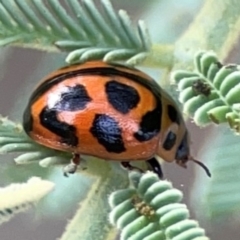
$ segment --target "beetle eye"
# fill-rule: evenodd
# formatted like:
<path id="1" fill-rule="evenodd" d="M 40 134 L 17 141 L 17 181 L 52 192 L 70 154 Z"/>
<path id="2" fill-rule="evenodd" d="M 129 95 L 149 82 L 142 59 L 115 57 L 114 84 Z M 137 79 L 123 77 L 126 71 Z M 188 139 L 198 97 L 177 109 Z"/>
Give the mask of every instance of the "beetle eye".
<path id="1" fill-rule="evenodd" d="M 175 160 L 183 160 L 187 161 L 189 156 L 189 149 L 188 136 L 187 132 L 186 132 L 182 140 L 182 141 L 179 146 L 177 150 L 175 158 L 177 159 Z"/>
<path id="2" fill-rule="evenodd" d="M 168 128 L 166 132 L 165 133 L 165 137 L 163 139 L 162 144 L 162 148 L 166 150 L 167 151 L 171 150 L 174 146 L 176 144 L 178 131 L 179 129 L 179 125 L 175 123 L 172 123 Z"/>
<path id="3" fill-rule="evenodd" d="M 169 131 L 165 140 L 163 144 L 163 148 L 166 150 L 169 150 L 175 145 L 177 137 L 176 138 L 176 134 L 171 131 Z"/>

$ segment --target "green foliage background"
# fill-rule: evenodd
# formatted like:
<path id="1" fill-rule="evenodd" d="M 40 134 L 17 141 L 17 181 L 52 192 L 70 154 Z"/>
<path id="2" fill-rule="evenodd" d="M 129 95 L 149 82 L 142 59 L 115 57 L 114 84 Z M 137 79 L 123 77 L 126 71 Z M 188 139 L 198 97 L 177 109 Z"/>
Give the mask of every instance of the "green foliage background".
<path id="1" fill-rule="evenodd" d="M 101 49 L 115 44 L 110 39 L 106 39 L 107 46 L 98 46 L 97 50 L 91 45 L 86 51 L 78 51 L 70 56 L 66 53 L 57 52 L 57 48 L 52 43 L 56 40 L 61 40 L 57 45 L 69 51 L 89 43 L 88 39 L 82 43 L 78 41 L 80 29 L 67 18 L 59 19 L 54 23 L 58 31 L 51 34 L 47 31 L 45 23 L 35 21 L 36 29 L 29 28 L 28 21 L 34 21 L 34 17 L 24 4 L 37 5 L 40 1 L 17 1 L 17 6 L 21 9 L 25 9 L 28 15 L 27 22 L 16 18 L 17 14 L 10 14 L 13 21 L 2 25 L 0 34 L 1 38 L 0 44 L 5 45 L 11 44 L 16 47 L 1 48 L 0 67 L 0 114 L 9 115 L 12 120 L 21 121 L 22 112 L 31 91 L 37 82 L 49 72 L 63 65 L 67 56 L 67 61 L 85 60 L 90 56 L 104 57 L 111 51 L 110 57 L 116 56 L 116 60 L 125 60 L 132 64 L 140 62 L 144 70 L 154 76 L 157 81 L 172 91 L 172 95 L 178 96 L 174 87 L 169 87 L 169 70 L 193 70 L 193 56 L 199 50 L 214 50 L 222 62 L 227 63 L 232 62 L 239 63 L 239 17 L 240 3 L 236 0 L 176 1 L 159 0 L 145 1 L 140 0 L 128 1 L 112 1 L 115 11 L 121 8 L 128 11 L 136 27 L 138 19 L 144 19 L 149 29 L 153 45 L 151 45 L 145 28 L 141 23 L 142 40 L 133 51 L 126 49 L 127 44 L 122 46 L 122 42 L 114 49 Z M 207 235 L 214 239 L 238 239 L 238 232 L 240 201 L 239 191 L 240 187 L 239 172 L 240 168 L 239 155 L 239 139 L 226 125 L 216 126 L 211 125 L 206 129 L 200 129 L 188 120 L 188 126 L 191 134 L 193 155 L 205 163 L 212 172 L 213 178 L 209 180 L 199 168 L 194 169 L 189 165 L 188 171 L 172 164 L 164 164 L 165 174 L 175 187 L 183 191 L 184 195 L 184 203 L 191 207 L 191 214 L 206 229 Z M 85 198 L 93 183 L 100 188 L 105 185 L 114 190 L 126 185 L 126 177 L 117 177 L 125 174 L 118 170 L 116 176 L 107 175 L 100 179 L 86 177 L 83 173 L 65 179 L 59 166 L 44 168 L 39 167 L 38 158 L 25 157 L 31 164 L 16 166 L 12 159 L 17 155 L 1 155 L 1 163 L 0 176 L 1 185 L 6 185 L 14 182 L 25 181 L 32 176 L 40 176 L 56 183 L 56 190 L 45 199 L 37 209 L 37 216 L 35 211 L 17 217 L 12 221 L 2 226 L 0 232 L 0 239 L 15 239 L 15 235 L 20 239 L 43 239 L 43 235 L 47 235 L 46 239 L 55 239 L 62 235 L 62 239 L 74 239 L 74 232 L 67 236 L 62 234 L 68 219 L 72 218 L 80 202 Z M 10 0 L 0 0 L 0 10 L 7 9 L 11 12 L 10 5 L 16 1 Z M 57 0 L 42 1 L 57 11 Z M 110 167 L 96 161 L 102 172 L 109 172 Z M 95 160 L 91 159 L 90 167 L 94 173 Z M 102 191 L 103 200 L 100 205 L 108 200 Z M 70 29 L 70 34 L 63 31 L 64 27 Z M 4 23 L 4 14 L 0 14 L 0 20 Z M 50 52 L 39 52 L 35 49 L 44 49 Z M 45 161 L 43 165 L 52 165 L 50 161 Z M 101 222 L 103 227 L 106 225 L 103 218 Z M 93 204 L 92 215 L 95 211 L 93 198 Z M 81 226 L 88 221 L 84 218 Z M 14 21 L 18 22 L 19 26 L 14 25 Z M 76 47 L 69 50 L 69 45 Z M 32 48 L 23 49 L 22 46 Z M 84 216 L 80 210 L 79 215 Z M 117 169 L 117 164 L 112 167 Z M 112 178 L 113 182 L 107 181 Z"/>

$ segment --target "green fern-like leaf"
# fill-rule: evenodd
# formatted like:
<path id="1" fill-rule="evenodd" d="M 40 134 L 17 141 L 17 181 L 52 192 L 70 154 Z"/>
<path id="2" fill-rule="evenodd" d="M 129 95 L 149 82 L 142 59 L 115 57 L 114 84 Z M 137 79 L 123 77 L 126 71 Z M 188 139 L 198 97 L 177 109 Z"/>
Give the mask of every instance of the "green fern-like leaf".
<path id="1" fill-rule="evenodd" d="M 50 149 L 42 146 L 33 142 L 24 132 L 21 125 L 15 123 L 11 121 L 6 118 L 0 117 L 0 154 L 10 153 L 12 152 L 23 153 L 14 159 L 16 163 L 21 164 L 29 163 L 35 161 L 39 161 L 40 166 L 46 167 L 55 164 L 65 164 L 69 162 L 71 155 L 63 152 Z"/>
<path id="2" fill-rule="evenodd" d="M 111 194 L 109 200 L 112 210 L 110 214 L 110 220 L 112 224 L 116 225 L 118 229 L 121 229 L 121 240 L 134 239 L 142 239 L 146 240 L 161 239 L 159 240 L 172 239 L 186 240 L 189 239 L 195 240 L 199 239 L 204 240 L 210 239 L 205 236 L 205 231 L 199 227 L 197 222 L 189 219 L 189 212 L 186 205 L 179 203 L 182 199 L 182 194 L 179 190 L 172 188 L 171 182 L 165 181 L 160 181 L 156 174 L 152 173 L 141 174 L 133 171 L 130 175 L 130 180 L 132 184 L 130 188 L 117 191 Z"/>
<path id="3" fill-rule="evenodd" d="M 37 202 L 51 191 L 53 190 L 54 186 L 53 182 L 42 180 L 36 177 L 32 177 L 27 183 L 19 184 L 12 184 L 4 188 L 0 188 L 0 225 L 4 222 L 8 221 L 15 215 L 21 212 L 25 211 L 34 206 Z"/>
<path id="4" fill-rule="evenodd" d="M 195 123 L 200 126 L 204 126 L 212 122 L 217 124 L 221 123 L 228 122 L 231 128 L 240 134 L 240 66 L 232 64 L 222 66 L 214 52 L 200 52 L 196 54 L 194 61 L 195 70 L 194 72 L 184 71 L 175 71 L 173 74 L 173 79 L 178 85 L 180 92 L 179 100 L 184 104 L 184 112 L 193 117 Z"/>
<path id="5" fill-rule="evenodd" d="M 56 47 L 65 51 L 70 52 L 66 59 L 68 63 L 78 62 L 96 59 L 102 59 L 105 61 L 122 60 L 126 60 L 128 64 L 134 65 L 143 60 L 147 55 L 151 45 L 148 31 L 143 21 L 139 21 L 137 31 L 133 28 L 129 17 L 125 11 L 121 10 L 117 13 L 112 6 L 109 0 L 101 0 L 102 12 L 97 8 L 92 0 L 65 0 L 63 5 L 61 0 L 51 0 L 47 1 L 37 0 L 30 0 L 26 1 L 18 0 L 0 0 L 0 46 L 11 44 L 17 44 L 23 46 L 52 50 Z"/>

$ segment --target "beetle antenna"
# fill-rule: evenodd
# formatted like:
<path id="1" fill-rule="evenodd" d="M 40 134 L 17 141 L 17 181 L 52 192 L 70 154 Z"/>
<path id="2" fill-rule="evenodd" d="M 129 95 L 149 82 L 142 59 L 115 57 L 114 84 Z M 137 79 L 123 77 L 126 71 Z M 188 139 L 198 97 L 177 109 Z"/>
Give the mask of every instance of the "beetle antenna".
<path id="1" fill-rule="evenodd" d="M 190 160 L 201 166 L 205 171 L 209 178 L 210 176 L 211 178 L 211 174 L 209 170 L 206 165 L 205 165 L 201 162 L 197 160 L 192 158 L 191 156 L 189 159 Z"/>

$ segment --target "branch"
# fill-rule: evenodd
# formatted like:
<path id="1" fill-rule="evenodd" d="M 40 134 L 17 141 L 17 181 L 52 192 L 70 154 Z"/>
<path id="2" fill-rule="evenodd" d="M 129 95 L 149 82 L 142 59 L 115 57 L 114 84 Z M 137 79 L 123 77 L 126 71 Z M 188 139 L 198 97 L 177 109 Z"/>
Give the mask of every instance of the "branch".
<path id="1" fill-rule="evenodd" d="M 123 173 L 121 169 L 119 169 L 119 164 L 106 165 L 104 161 L 98 160 L 99 164 L 97 165 L 93 163 L 95 166 L 96 171 L 100 171 L 105 174 L 103 174 L 96 179 L 93 179 L 93 184 L 90 191 L 87 195 L 85 200 L 80 202 L 79 208 L 75 215 L 71 221 L 66 228 L 66 231 L 62 234 L 61 240 L 87 240 L 91 239 L 106 240 L 111 240 L 116 238 L 116 232 L 110 225 L 108 221 L 109 208 L 108 203 L 108 197 L 112 191 L 118 188 L 125 188 L 128 184 L 128 180 L 126 174 Z M 90 160 L 88 164 L 92 164 Z M 112 167 L 117 169 L 111 169 Z"/>

